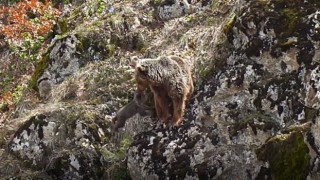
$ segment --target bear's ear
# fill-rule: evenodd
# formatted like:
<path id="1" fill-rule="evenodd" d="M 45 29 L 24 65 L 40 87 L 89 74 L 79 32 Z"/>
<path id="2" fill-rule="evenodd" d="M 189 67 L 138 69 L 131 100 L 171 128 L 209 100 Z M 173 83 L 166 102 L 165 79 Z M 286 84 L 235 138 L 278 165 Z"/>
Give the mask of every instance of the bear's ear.
<path id="1" fill-rule="evenodd" d="M 139 59 L 137 56 L 133 56 L 132 58 L 131 56 L 131 61 L 130 66 L 134 68 L 137 66 Z"/>

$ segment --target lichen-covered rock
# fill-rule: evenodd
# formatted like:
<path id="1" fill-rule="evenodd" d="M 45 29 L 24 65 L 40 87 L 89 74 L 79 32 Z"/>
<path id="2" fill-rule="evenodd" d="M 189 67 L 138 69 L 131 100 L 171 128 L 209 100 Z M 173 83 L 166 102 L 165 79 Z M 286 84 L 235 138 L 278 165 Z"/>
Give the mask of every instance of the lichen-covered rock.
<path id="1" fill-rule="evenodd" d="M 48 70 L 51 74 L 53 82 L 56 83 L 60 83 L 68 76 L 69 76 L 77 71 L 84 62 L 80 62 L 79 56 L 78 58 L 80 52 L 78 51 L 77 53 L 77 46 L 80 42 L 76 36 L 72 35 L 73 36 L 68 36 L 62 39 L 57 41 L 50 52 L 49 58 L 51 59 L 50 66 L 49 64 Z"/>
<path id="2" fill-rule="evenodd" d="M 225 179 L 253 179 L 268 176 L 272 178 L 288 178 L 292 177 L 305 179 L 308 175 L 312 178 L 317 177 L 309 174 L 310 168 L 317 158 L 310 155 L 310 147 L 305 144 L 304 139 L 313 139 L 315 131 L 280 135 L 278 137 L 288 137 L 285 141 L 276 145 L 279 149 L 283 148 L 278 155 L 271 155 L 270 138 L 277 134 L 284 133 L 295 124 L 316 123 L 318 114 L 318 99 L 317 95 L 319 52 L 317 35 L 319 35 L 316 15 L 320 4 L 316 1 L 293 1 L 271 0 L 267 1 L 246 1 L 242 10 L 233 12 L 237 15 L 230 16 L 230 20 L 225 21 L 220 28 L 226 35 L 227 41 L 224 41 L 222 33 L 212 41 L 216 46 L 212 45 L 212 51 L 218 52 L 223 58 L 218 58 L 209 71 L 202 76 L 205 80 L 198 87 L 185 119 L 185 124 L 177 130 L 176 134 L 170 130 L 166 130 L 168 135 L 163 138 L 163 129 L 155 128 L 137 137 L 128 154 L 128 167 L 134 179 L 152 178 L 157 179 L 173 178 L 208 179 L 220 178 Z M 182 131 L 186 126 L 197 129 L 200 139 L 206 140 L 207 131 L 202 129 L 214 128 L 218 137 L 218 143 L 214 144 L 208 142 L 197 148 L 185 148 L 180 141 L 186 137 L 190 138 L 188 133 Z M 294 165 L 279 170 L 278 165 L 289 162 Z M 218 161 L 219 166 L 215 166 L 216 173 L 208 167 Z M 291 157 L 295 152 L 298 157 L 296 159 Z M 317 150 L 319 145 L 315 144 L 313 149 Z M 140 169 L 143 177 L 137 175 Z M 265 155 L 261 154 L 262 149 L 265 149 Z M 196 160 L 192 160 L 196 157 L 204 157 Z M 182 165 L 181 171 L 176 165 Z M 270 164 L 265 165 L 262 161 L 266 161 Z M 195 167 L 202 167 L 201 171 Z M 296 172 L 288 175 L 290 171 Z M 194 125 L 188 123 L 194 121 Z M 289 150 L 295 149 L 294 153 Z M 194 74 L 203 73 L 199 71 Z"/>
<path id="3" fill-rule="evenodd" d="M 187 0 L 166 0 L 162 1 L 155 1 L 153 2 L 156 6 L 155 10 L 156 14 L 157 17 L 163 20 L 166 20 L 174 18 L 179 17 L 184 14 L 192 12 L 191 11 L 191 6 Z"/>
<path id="4" fill-rule="evenodd" d="M 9 145 L 9 149 L 18 156 L 25 158 L 30 160 L 30 163 L 36 164 L 44 162 L 43 159 L 43 155 L 45 154 L 46 148 L 50 148 L 50 144 L 54 141 L 52 139 L 55 134 L 53 130 L 56 128 L 56 123 L 52 122 L 48 122 L 43 114 L 38 116 L 31 117 L 29 121 L 17 131 Z M 45 164 L 40 164 L 40 167 L 44 165 Z"/>
<path id="5" fill-rule="evenodd" d="M 313 92 L 317 91 L 317 85 L 318 53 L 315 31 L 315 26 L 313 16 L 317 11 L 314 7 L 320 7 L 320 4 L 313 1 L 282 1 L 272 0 L 270 1 L 249 3 L 250 10 L 242 14 L 235 20 L 233 25 L 227 33 L 229 42 L 233 44 L 235 53 L 227 59 L 227 64 L 231 70 L 227 73 L 232 75 L 227 85 L 243 87 L 253 95 L 251 101 L 253 110 L 263 111 L 271 116 L 277 115 L 273 118 L 283 126 L 289 125 L 292 120 L 301 121 L 310 121 L 315 119 L 313 112 L 317 110 L 317 95 Z"/>
<path id="6" fill-rule="evenodd" d="M 111 136 L 110 129 L 110 121 L 104 121 L 104 116 L 96 113 L 105 111 L 105 109 L 96 110 L 85 106 L 81 108 L 66 108 L 61 109 L 55 108 L 53 109 L 47 108 L 47 112 L 30 117 L 16 132 L 9 144 L 9 151 L 24 161 L 28 166 L 40 170 L 44 170 L 50 174 L 54 175 L 54 177 L 64 179 L 68 177 L 82 178 L 89 177 L 94 177 L 98 178 L 103 176 L 104 168 L 108 168 L 107 162 L 108 158 L 101 155 L 102 145 L 109 141 Z"/>
<path id="7" fill-rule="evenodd" d="M 168 130 L 167 128 L 158 128 L 154 130 L 140 134 L 130 148 L 128 152 L 128 166 L 130 174 L 133 179 L 164 179 L 168 178 L 181 179 L 212 179 L 218 177 L 232 178 L 241 177 L 247 177 L 246 171 L 242 171 L 242 167 L 256 173 L 260 170 L 252 164 L 256 162 L 254 153 L 250 152 L 245 146 L 240 146 L 235 144 L 227 146 L 223 146 L 223 142 L 229 141 L 219 134 L 218 126 L 202 127 L 191 123 L 183 125 L 177 129 Z M 246 164 L 242 164 L 243 161 L 251 162 Z"/>
<path id="8" fill-rule="evenodd" d="M 200 1 L 198 0 L 152 0 L 151 3 L 154 7 L 154 11 L 155 17 L 161 20 L 168 20 L 190 14 L 193 12 L 199 11 L 201 7 L 206 6 L 211 2 L 207 0 Z"/>
<path id="9" fill-rule="evenodd" d="M 96 6 L 101 6 L 94 1 L 88 1 L 87 3 L 80 6 L 81 7 L 66 8 L 64 13 L 59 19 L 58 27 L 56 28 L 61 30 L 57 31 L 63 34 L 56 35 L 46 53 L 36 65 L 34 74 L 30 83 L 33 88 L 38 90 L 41 92 L 43 86 L 36 83 L 44 78 L 45 73 L 50 74 L 50 83 L 55 84 L 60 84 L 68 77 L 76 72 L 91 62 L 103 61 L 111 57 L 116 53 L 120 53 L 118 49 L 131 50 L 135 50 L 139 51 L 145 48 L 145 42 L 148 37 L 145 36 L 146 27 L 139 25 L 142 23 L 148 23 L 148 18 L 142 18 L 138 16 L 136 12 L 129 8 L 122 9 L 121 7 L 112 7 L 112 5 L 116 6 L 118 5 L 110 3 L 106 4 L 113 10 L 108 13 L 104 11 L 102 13 L 109 17 L 105 19 L 102 15 L 97 16 L 86 11 L 98 11 Z M 87 6 L 80 12 L 76 9 L 84 6 Z M 70 18 L 69 16 L 73 16 L 76 20 Z M 144 11 L 149 10 L 146 7 Z M 43 89 L 52 89 L 46 87 Z M 88 22 L 85 18 L 89 18 Z M 61 29 L 69 29 L 68 31 Z M 48 99 L 46 96 L 44 99 Z M 75 14 L 70 14 L 72 12 Z"/>
<path id="10" fill-rule="evenodd" d="M 51 178 L 56 179 L 100 179 L 106 176 L 104 168 L 108 166 L 108 163 L 101 158 L 101 154 L 96 154 L 96 152 L 89 150 L 85 150 L 81 149 L 74 149 L 70 152 L 68 151 L 64 151 L 56 155 L 51 161 L 46 171 Z"/>

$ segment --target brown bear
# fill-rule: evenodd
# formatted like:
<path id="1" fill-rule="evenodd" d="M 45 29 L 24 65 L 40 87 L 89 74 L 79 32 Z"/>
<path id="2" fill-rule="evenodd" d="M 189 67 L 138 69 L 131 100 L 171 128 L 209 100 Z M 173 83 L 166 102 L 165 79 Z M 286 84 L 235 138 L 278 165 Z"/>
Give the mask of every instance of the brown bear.
<path id="1" fill-rule="evenodd" d="M 139 94 L 146 90 L 149 86 L 153 94 L 156 112 L 159 119 L 162 121 L 167 123 L 171 126 L 176 126 L 180 124 L 183 117 L 187 99 L 188 101 L 194 89 L 192 78 L 191 70 L 191 66 L 183 59 L 177 56 L 162 56 L 155 59 L 140 59 L 136 57 L 132 57 L 131 66 L 135 68 L 135 79 L 137 83 L 137 87 L 136 94 Z M 172 120 L 169 121 L 169 111 L 172 102 L 173 114 Z"/>

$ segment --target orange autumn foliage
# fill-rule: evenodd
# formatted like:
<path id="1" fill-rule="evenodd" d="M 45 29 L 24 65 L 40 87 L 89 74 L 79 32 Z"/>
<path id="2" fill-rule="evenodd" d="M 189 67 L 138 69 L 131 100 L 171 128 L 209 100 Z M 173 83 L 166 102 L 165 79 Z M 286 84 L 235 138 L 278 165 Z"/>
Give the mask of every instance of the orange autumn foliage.
<path id="1" fill-rule="evenodd" d="M 11 6 L 0 5 L 0 34 L 4 35 L 6 38 L 19 40 L 21 38 L 23 33 L 28 32 L 33 36 L 31 37 L 41 36 L 46 34 L 50 32 L 55 22 L 56 18 L 60 15 L 60 11 L 52 6 L 49 0 L 43 3 L 38 0 L 24 0 Z M 1 25 L 1 19 L 3 23 Z"/>

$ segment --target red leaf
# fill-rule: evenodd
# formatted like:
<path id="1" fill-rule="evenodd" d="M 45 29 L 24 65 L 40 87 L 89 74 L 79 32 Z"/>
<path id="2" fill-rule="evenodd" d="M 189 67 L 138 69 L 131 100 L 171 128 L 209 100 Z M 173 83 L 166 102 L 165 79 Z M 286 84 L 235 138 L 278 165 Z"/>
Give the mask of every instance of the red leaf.
<path id="1" fill-rule="evenodd" d="M 31 0 L 30 6 L 32 7 L 36 7 L 37 3 L 37 0 Z"/>

